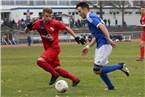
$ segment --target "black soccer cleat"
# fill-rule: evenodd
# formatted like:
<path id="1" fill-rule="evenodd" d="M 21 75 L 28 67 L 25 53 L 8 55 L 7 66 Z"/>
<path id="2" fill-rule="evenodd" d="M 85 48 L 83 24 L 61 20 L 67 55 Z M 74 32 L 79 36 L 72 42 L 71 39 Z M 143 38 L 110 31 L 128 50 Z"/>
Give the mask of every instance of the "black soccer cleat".
<path id="1" fill-rule="evenodd" d="M 107 87 L 104 89 L 105 91 L 110 90 L 115 90 L 117 89 L 113 86 L 114 87 Z"/>
<path id="2" fill-rule="evenodd" d="M 145 61 L 143 60 L 145 59 L 140 57 L 135 60 L 137 61 Z"/>
<path id="3" fill-rule="evenodd" d="M 57 79 L 59 76 L 59 74 L 55 75 L 57 76 L 53 76 L 53 74 L 50 80 L 49 85 L 50 85 L 54 84 Z"/>
<path id="4" fill-rule="evenodd" d="M 125 63 L 123 62 L 118 63 L 123 67 L 120 69 L 120 70 L 124 72 L 127 76 L 129 76 L 129 72 L 128 68 L 127 68 Z"/>
<path id="5" fill-rule="evenodd" d="M 80 79 L 78 79 L 72 82 L 72 87 L 73 87 L 77 86 L 80 81 Z"/>

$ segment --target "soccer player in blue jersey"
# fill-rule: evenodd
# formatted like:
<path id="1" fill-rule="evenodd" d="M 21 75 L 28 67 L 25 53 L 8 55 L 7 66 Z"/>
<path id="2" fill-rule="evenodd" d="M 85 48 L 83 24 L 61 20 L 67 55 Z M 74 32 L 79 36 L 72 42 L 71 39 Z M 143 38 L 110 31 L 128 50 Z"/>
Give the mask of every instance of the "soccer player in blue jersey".
<path id="1" fill-rule="evenodd" d="M 112 49 L 112 47 L 116 47 L 116 45 L 110 38 L 109 32 L 108 31 L 102 19 L 95 14 L 91 12 L 90 13 L 89 5 L 85 2 L 81 2 L 76 5 L 76 8 L 80 16 L 84 19 L 86 19 L 88 26 L 91 32 L 91 33 L 94 37 L 90 43 L 85 47 L 84 47 L 82 51 L 82 55 L 85 56 L 89 50 L 95 43 L 97 44 L 96 47 L 94 59 L 94 65 L 93 70 L 95 74 L 99 74 L 101 78 L 105 83 L 107 86 L 108 87 L 104 89 L 107 90 L 114 90 L 115 88 L 115 87 L 112 83 L 107 74 L 108 73 L 116 70 L 120 70 L 124 72 L 128 77 L 129 75 L 129 71 L 124 62 L 121 62 L 113 65 L 107 66 L 106 65 L 108 62 L 108 58 L 111 53 Z"/>

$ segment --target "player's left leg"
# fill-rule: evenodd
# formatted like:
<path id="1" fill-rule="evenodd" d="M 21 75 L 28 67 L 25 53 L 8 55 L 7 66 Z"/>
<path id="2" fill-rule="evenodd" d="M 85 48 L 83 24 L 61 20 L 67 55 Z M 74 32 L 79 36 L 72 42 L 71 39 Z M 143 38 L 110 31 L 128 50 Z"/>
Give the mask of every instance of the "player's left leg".
<path id="1" fill-rule="evenodd" d="M 72 86 L 77 86 L 77 85 L 80 81 L 80 79 L 73 75 L 69 72 L 66 70 L 62 68 L 60 68 L 60 64 L 59 59 L 57 56 L 56 59 L 53 61 L 52 66 L 54 67 L 55 71 L 59 73 L 59 75 L 65 78 L 67 78 L 71 80 L 72 80 Z"/>
<path id="2" fill-rule="evenodd" d="M 104 65 L 108 63 L 108 61 L 107 60 L 109 55 L 110 55 L 112 48 L 110 45 L 104 45 L 98 49 L 96 49 L 94 59 L 94 68 L 93 69 L 94 73 L 99 74 L 100 74 L 101 79 L 104 81 L 107 86 L 108 89 L 113 90 L 114 90 L 114 86 L 108 76 L 107 73 L 102 73 L 103 64 Z M 107 50 L 108 49 L 110 50 Z"/>
<path id="3" fill-rule="evenodd" d="M 136 58 L 136 61 L 143 61 L 144 59 L 144 41 L 142 39 L 140 42 L 140 56 L 137 60 Z"/>
<path id="4" fill-rule="evenodd" d="M 101 79 L 104 81 L 107 86 L 108 87 L 104 89 L 107 90 L 107 89 L 110 90 L 114 90 L 115 88 L 108 76 L 107 73 L 102 73 L 104 74 L 100 74 Z"/>
<path id="5" fill-rule="evenodd" d="M 141 52 L 140 55 L 143 60 L 144 58 L 144 41 L 141 41 L 140 44 L 140 48 Z"/>
<path id="6" fill-rule="evenodd" d="M 143 32 L 142 35 L 140 43 L 140 56 L 137 60 L 136 58 L 136 61 L 144 61 L 144 49 L 145 37 L 145 32 Z"/>
<path id="7" fill-rule="evenodd" d="M 122 62 L 108 66 L 106 66 L 104 65 L 108 63 L 108 58 L 111 53 L 112 49 L 111 45 L 105 45 L 100 48 L 96 50 L 95 58 L 94 63 L 94 71 L 96 74 L 107 73 L 117 70 L 122 70 L 122 69 L 122 68 L 126 68 L 126 70 L 123 69 L 124 71 L 124 72 L 128 72 L 129 73 L 128 69 L 127 71 L 128 68 L 126 67 L 124 62 Z"/>
<path id="8" fill-rule="evenodd" d="M 104 45 L 98 49 L 97 48 L 95 54 L 94 67 L 94 71 L 96 74 L 107 73 L 121 68 L 121 65 L 117 64 L 115 64 L 110 66 L 106 66 L 104 65 L 108 63 L 108 58 L 112 51 L 112 46 L 110 45 L 106 45 L 108 44 Z M 100 67 L 99 72 L 97 69 Z"/>
<path id="9" fill-rule="evenodd" d="M 105 82 L 108 88 L 108 90 L 113 90 L 114 88 L 113 83 L 112 85 L 111 81 L 108 76 L 107 73 L 117 70 L 122 70 L 123 71 L 124 70 L 125 72 L 125 69 L 123 69 L 123 66 L 125 66 L 120 63 L 109 66 L 105 66 L 105 65 L 107 62 L 108 58 L 111 53 L 112 47 L 109 45 L 105 45 L 103 46 L 99 49 L 96 49 L 95 56 L 94 64 L 95 62 L 94 66 L 93 71 L 94 69 L 94 73 L 99 74 L 100 74 L 101 79 Z"/>
<path id="10" fill-rule="evenodd" d="M 72 84 L 73 88 L 75 86 L 77 86 L 77 85 L 80 81 L 81 80 L 70 73 L 66 70 L 62 68 L 58 67 L 60 68 L 56 69 L 56 70 L 60 75 L 61 76 L 65 78 L 67 78 L 71 80 L 72 80 Z"/>

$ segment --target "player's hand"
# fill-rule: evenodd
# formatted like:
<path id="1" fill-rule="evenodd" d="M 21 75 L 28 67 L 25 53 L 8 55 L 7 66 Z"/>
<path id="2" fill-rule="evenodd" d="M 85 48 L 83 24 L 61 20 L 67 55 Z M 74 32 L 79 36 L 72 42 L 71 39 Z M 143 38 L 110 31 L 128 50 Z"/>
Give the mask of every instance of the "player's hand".
<path id="1" fill-rule="evenodd" d="M 145 26 L 141 24 L 138 24 L 137 27 L 143 27 L 144 29 Z"/>
<path id="2" fill-rule="evenodd" d="M 75 36 L 75 40 L 79 45 L 81 43 L 83 46 L 86 42 L 86 40 L 82 37 L 81 39 L 78 35 L 76 38 Z"/>
<path id="3" fill-rule="evenodd" d="M 112 42 L 114 43 L 111 43 L 111 45 L 114 49 L 116 47 L 116 43 Z"/>
<path id="4" fill-rule="evenodd" d="M 142 24 L 138 24 L 137 27 L 140 27 L 141 25 Z"/>
<path id="5" fill-rule="evenodd" d="M 88 53 L 89 49 L 85 47 L 84 47 L 82 51 L 82 54 L 80 55 L 84 56 Z"/>
<path id="6" fill-rule="evenodd" d="M 32 30 L 32 27 L 36 24 L 34 22 L 30 22 L 27 24 L 27 28 L 31 30 Z"/>
<path id="7" fill-rule="evenodd" d="M 112 47 L 115 48 L 116 47 L 116 43 L 112 41 L 112 39 L 109 40 L 109 41 Z"/>
<path id="8" fill-rule="evenodd" d="M 79 45 L 80 43 L 80 37 L 78 35 L 76 38 L 75 36 L 75 40 Z"/>

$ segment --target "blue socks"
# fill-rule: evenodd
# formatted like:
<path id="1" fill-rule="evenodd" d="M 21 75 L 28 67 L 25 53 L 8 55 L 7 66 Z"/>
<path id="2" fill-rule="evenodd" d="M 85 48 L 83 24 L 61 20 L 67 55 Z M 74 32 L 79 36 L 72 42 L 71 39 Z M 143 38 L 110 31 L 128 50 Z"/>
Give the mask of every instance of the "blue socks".
<path id="1" fill-rule="evenodd" d="M 114 88 L 113 83 L 112 85 L 111 81 L 106 73 L 102 74 L 100 74 L 101 79 L 105 82 L 108 88 Z"/>
<path id="2" fill-rule="evenodd" d="M 106 66 L 102 66 L 102 73 L 107 73 L 120 69 L 122 66 L 119 64 L 114 64 L 116 65 Z"/>
<path id="3" fill-rule="evenodd" d="M 114 64 L 116 65 L 106 66 L 102 66 L 102 73 L 100 75 L 101 79 L 105 82 L 109 89 L 110 88 L 114 88 L 113 83 L 112 85 L 111 81 L 108 76 L 107 73 L 120 69 L 122 66 L 119 64 Z"/>

